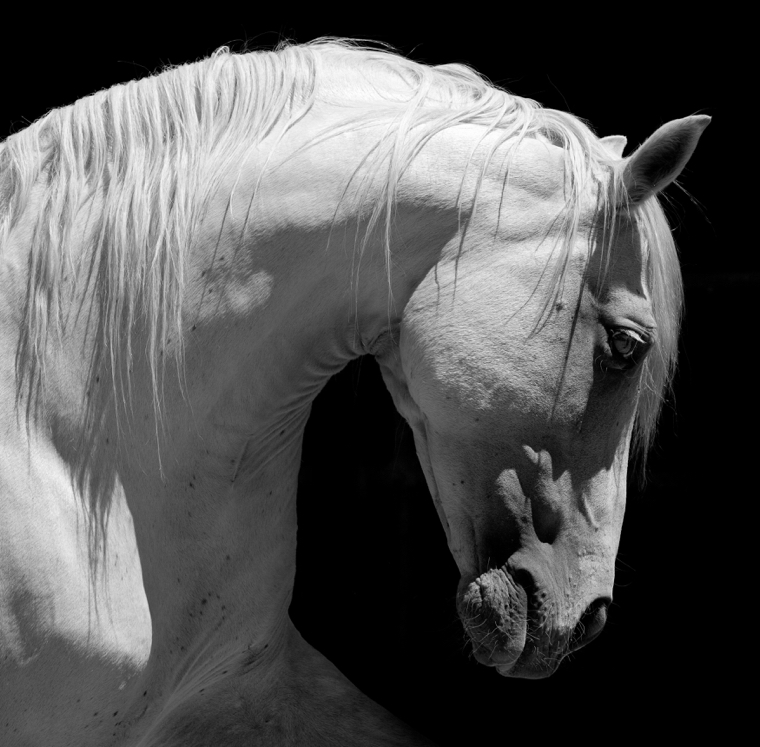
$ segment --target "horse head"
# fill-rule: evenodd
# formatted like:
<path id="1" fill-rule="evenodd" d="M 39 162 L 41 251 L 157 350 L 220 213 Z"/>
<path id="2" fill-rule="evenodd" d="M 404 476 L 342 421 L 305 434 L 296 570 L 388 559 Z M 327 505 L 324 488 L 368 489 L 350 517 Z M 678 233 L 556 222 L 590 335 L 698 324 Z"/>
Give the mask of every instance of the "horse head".
<path id="1" fill-rule="evenodd" d="M 622 138 L 597 142 L 610 153 L 607 173 L 595 195 L 587 194 L 573 216 L 567 217 L 565 150 L 541 139 L 524 139 L 509 159 L 509 169 L 483 185 L 478 211 L 412 293 L 391 343 L 377 357 L 397 407 L 413 429 L 417 451 L 461 576 L 457 597 L 458 611 L 477 660 L 507 676 L 535 678 L 551 675 L 563 657 L 594 639 L 604 627 L 613 592 L 615 560 L 623 521 L 629 453 L 637 421 L 654 420 L 675 352 L 680 302 L 680 276 L 671 238 L 654 195 L 679 175 L 710 118 L 696 115 L 664 125 L 630 157 L 622 160 Z M 476 215 L 500 215 L 497 228 Z M 599 211 L 601 193 L 608 195 L 605 210 Z M 656 244 L 666 233 L 669 249 Z"/>

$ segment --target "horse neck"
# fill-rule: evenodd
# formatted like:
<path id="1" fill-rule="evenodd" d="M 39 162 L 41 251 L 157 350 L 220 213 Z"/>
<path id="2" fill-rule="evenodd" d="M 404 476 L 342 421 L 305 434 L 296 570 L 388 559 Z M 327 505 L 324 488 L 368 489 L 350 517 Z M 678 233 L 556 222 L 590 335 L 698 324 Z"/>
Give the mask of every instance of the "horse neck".
<path id="1" fill-rule="evenodd" d="M 428 202 L 420 206 L 420 187 L 411 183 L 399 203 L 394 227 L 394 274 L 389 288 L 383 237 L 373 237 L 359 261 L 354 244 L 364 228 L 350 200 L 342 200 L 344 187 L 369 147 L 359 138 L 347 135 L 342 143 L 325 142 L 269 171 L 252 200 L 253 188 L 259 184 L 258 161 L 229 177 L 236 186 L 210 206 L 205 231 L 190 259 L 188 271 L 184 376 L 168 388 L 163 407 L 166 417 L 160 450 L 147 432 L 140 435 L 125 469 L 125 491 L 134 515 L 149 602 L 166 610 L 175 599 L 174 616 L 186 620 L 193 609 L 196 628 L 202 599 L 230 592 L 235 601 L 224 606 L 228 620 L 234 605 L 248 637 L 267 636 L 282 622 L 289 603 L 295 569 L 296 493 L 302 438 L 311 403 L 328 379 L 353 358 L 368 350 L 376 337 L 399 316 L 414 286 L 434 263 L 442 242 L 440 210 L 431 221 Z M 148 401 L 133 420 L 153 422 Z M 166 638 L 176 636 L 177 619 L 166 620 Z M 452 200 L 447 232 L 456 231 L 456 211 Z"/>
<path id="2" fill-rule="evenodd" d="M 339 339 L 329 340 L 330 328 L 305 297 L 298 301 L 298 287 L 283 281 L 280 292 L 256 299 L 257 289 L 246 291 L 246 310 L 227 314 L 201 314 L 186 323 L 190 329 L 182 381 L 166 382 L 158 442 L 147 429 L 134 438 L 120 470 L 126 496 L 133 514 L 148 601 L 153 619 L 153 651 L 183 647 L 190 651 L 211 641 L 238 641 L 232 655 L 270 643 L 282 633 L 295 576 L 297 482 L 303 433 L 313 398 L 326 380 L 352 356 Z M 279 286 L 280 278 L 261 268 L 252 284 Z M 132 417 L 153 423 L 148 402 Z M 289 313 L 288 305 L 295 300 L 304 316 Z M 235 280 L 220 295 L 236 296 Z M 177 630 L 186 631 L 186 641 L 178 640 Z"/>

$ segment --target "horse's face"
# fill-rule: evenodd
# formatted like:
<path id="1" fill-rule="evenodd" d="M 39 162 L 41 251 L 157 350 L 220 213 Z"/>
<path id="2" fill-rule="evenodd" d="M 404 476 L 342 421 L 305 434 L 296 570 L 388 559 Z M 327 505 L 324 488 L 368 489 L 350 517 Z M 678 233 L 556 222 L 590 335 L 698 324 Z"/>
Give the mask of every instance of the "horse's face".
<path id="1" fill-rule="evenodd" d="M 553 673 L 563 656 L 590 641 L 601 631 L 612 596 L 615 562 L 625 507 L 627 462 L 642 367 L 655 327 L 646 284 L 642 249 L 634 229 L 620 224 L 607 264 L 601 258 L 600 230 L 589 208 L 574 245 L 561 293 L 555 297 L 550 255 L 558 256 L 559 222 L 551 218 L 561 206 L 561 188 L 548 184 L 545 173 L 538 184 L 511 179 L 513 213 L 496 231 L 472 224 L 462 252 L 456 241 L 416 289 L 406 306 L 394 350 L 379 359 L 399 409 L 412 426 L 419 456 L 461 575 L 457 606 L 477 660 L 508 676 L 539 677 Z"/>
<path id="2" fill-rule="evenodd" d="M 398 366 L 409 393 L 400 408 L 413 426 L 417 448 L 462 576 L 458 596 L 459 611 L 479 662 L 497 666 L 502 674 L 539 676 L 551 673 L 565 654 L 589 641 L 601 629 L 612 594 L 615 558 L 624 514 L 627 463 L 641 363 L 652 318 L 633 251 L 630 262 L 615 263 L 602 293 L 580 280 L 584 262 L 575 263 L 566 281 L 562 302 L 554 304 L 537 327 L 547 295 L 538 281 L 541 263 L 530 252 L 512 248 L 500 256 L 473 252 L 454 263 L 442 263 L 419 287 L 407 307 L 400 333 Z"/>
<path id="3" fill-rule="evenodd" d="M 595 195 L 586 193 L 561 285 L 553 281 L 563 226 L 565 164 L 562 150 L 546 143 L 526 139 L 516 151 L 506 180 L 503 168 L 485 176 L 477 211 L 462 241 L 452 240 L 411 294 L 394 337 L 397 341 L 377 356 L 397 407 L 413 427 L 418 453 L 461 575 L 457 606 L 477 659 L 507 676 L 540 677 L 553 673 L 564 655 L 590 641 L 601 631 L 612 594 L 615 560 L 624 514 L 628 454 L 645 360 L 657 335 L 643 243 L 624 208 L 606 255 Z M 655 132 L 628 160 L 613 160 L 629 207 L 634 210 L 678 176 L 710 118 L 696 115 L 668 123 Z M 677 322 L 677 303 L 662 320 L 669 340 Z M 604 144 L 617 159 L 622 151 L 622 138 L 609 138 Z M 667 292 L 668 299 L 677 296 L 678 277 L 670 277 Z M 657 288 L 659 303 L 665 308 L 665 290 Z M 656 235 L 650 251 L 659 251 Z"/>

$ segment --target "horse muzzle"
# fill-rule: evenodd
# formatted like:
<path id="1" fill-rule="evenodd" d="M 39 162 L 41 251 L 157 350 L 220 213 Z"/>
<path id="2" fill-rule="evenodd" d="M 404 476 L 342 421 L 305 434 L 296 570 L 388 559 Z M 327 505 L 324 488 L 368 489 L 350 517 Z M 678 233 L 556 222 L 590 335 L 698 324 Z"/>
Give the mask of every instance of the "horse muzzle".
<path id="1" fill-rule="evenodd" d="M 495 668 L 503 676 L 537 679 L 551 675 L 566 655 L 585 646 L 600 634 L 606 622 L 607 609 L 611 600 L 607 597 L 599 597 L 589 604 L 579 618 L 568 624 L 561 624 L 562 610 L 558 609 L 559 595 L 542 587 L 531 574 L 523 570 L 511 571 L 506 566 L 492 569 L 469 581 L 465 578 L 461 579 L 458 594 L 458 611 L 466 632 L 472 643 L 474 658 L 480 663 Z"/>

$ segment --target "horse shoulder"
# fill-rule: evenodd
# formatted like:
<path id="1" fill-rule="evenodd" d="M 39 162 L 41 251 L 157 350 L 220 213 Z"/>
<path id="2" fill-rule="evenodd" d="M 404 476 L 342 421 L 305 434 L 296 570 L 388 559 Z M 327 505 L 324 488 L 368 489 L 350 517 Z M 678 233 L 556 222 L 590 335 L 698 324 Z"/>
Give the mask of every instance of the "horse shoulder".
<path id="1" fill-rule="evenodd" d="M 83 509 L 53 447 L 43 438 L 33 437 L 25 444 L 20 431 L 5 427 L 0 435 L 0 593 L 0 744 L 25 744 L 14 740 L 24 733 L 31 743 L 64 744 L 68 736 L 79 744 L 101 744 L 100 725 L 105 715 L 122 709 L 127 686 L 144 668 L 150 647 L 150 619 L 141 582 L 140 564 L 129 531 L 132 520 L 117 497 L 111 508 L 109 546 L 95 570 L 89 567 L 87 532 Z M 11 415 L 0 419 L 6 426 L 15 420 Z M 89 725 L 88 734 L 81 734 L 82 723 Z"/>

